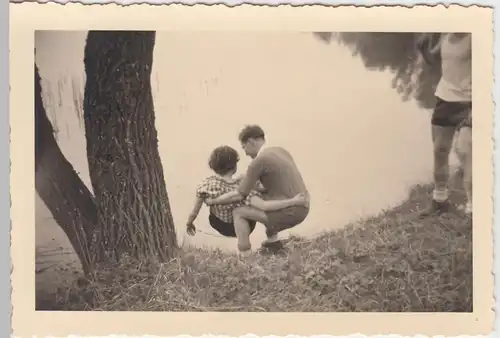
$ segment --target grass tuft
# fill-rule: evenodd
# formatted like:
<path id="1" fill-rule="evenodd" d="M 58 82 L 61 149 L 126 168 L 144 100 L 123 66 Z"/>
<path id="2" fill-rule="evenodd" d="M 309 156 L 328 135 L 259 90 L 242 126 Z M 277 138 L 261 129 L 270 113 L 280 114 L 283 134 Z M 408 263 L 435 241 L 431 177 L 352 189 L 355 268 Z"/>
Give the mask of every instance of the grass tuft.
<path id="1" fill-rule="evenodd" d="M 51 306 L 51 310 L 136 311 L 213 311 L 358 312 L 468 312 L 472 311 L 472 220 L 456 211 L 422 220 L 415 217 L 415 212 L 428 204 L 431 190 L 429 186 L 415 186 L 406 202 L 395 208 L 337 231 L 326 232 L 312 239 L 293 237 L 286 241 L 286 248 L 282 255 L 266 256 L 256 254 L 244 259 L 216 250 L 190 248 L 179 253 L 177 258 L 167 263 L 141 262 L 126 258 L 120 266 L 99 271 L 97 281 L 59 289 Z M 452 190 L 451 201 L 456 204 L 463 203 L 464 197 L 460 191 Z"/>

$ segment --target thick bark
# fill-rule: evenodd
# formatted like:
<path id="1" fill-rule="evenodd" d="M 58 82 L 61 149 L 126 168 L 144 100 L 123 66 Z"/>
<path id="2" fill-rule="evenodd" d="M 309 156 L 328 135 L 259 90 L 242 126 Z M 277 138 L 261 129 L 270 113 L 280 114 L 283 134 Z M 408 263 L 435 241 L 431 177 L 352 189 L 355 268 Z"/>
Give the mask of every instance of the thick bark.
<path id="1" fill-rule="evenodd" d="M 89 248 L 97 221 L 97 210 L 91 193 L 78 176 L 71 164 L 66 160 L 55 139 L 53 128 L 47 116 L 42 100 L 40 78 L 38 70 L 35 64 L 35 184 L 36 190 L 52 214 L 55 220 L 67 236 L 81 262 L 83 270 L 87 275 L 90 271 L 90 261 Z"/>
<path id="2" fill-rule="evenodd" d="M 87 80 L 85 89 L 84 106 L 84 114 L 90 175 L 98 207 L 98 217 L 101 230 L 100 248 L 95 250 L 117 259 L 125 253 L 137 258 L 155 256 L 163 260 L 172 259 L 177 248 L 177 240 L 169 203 L 159 151 L 150 81 L 155 37 L 155 32 L 109 31 L 104 32 L 89 31 L 86 43 L 84 62 Z"/>

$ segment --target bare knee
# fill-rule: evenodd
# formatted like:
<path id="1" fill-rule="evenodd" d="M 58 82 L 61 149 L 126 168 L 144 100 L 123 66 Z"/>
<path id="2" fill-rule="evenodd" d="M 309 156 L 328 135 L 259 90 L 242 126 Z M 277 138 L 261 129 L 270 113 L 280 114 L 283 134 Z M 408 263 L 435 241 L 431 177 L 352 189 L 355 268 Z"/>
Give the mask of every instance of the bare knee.
<path id="1" fill-rule="evenodd" d="M 434 152 L 435 156 L 443 157 L 447 157 L 449 154 L 451 150 L 451 144 L 446 142 L 442 142 L 436 141 L 434 144 Z"/>
<path id="2" fill-rule="evenodd" d="M 443 127 L 433 126 L 433 140 L 434 154 L 439 157 L 448 156 L 451 150 L 453 141 L 455 134 L 455 129 L 450 127 Z"/>
<path id="3" fill-rule="evenodd" d="M 242 217 L 243 213 L 241 210 L 241 208 L 236 208 L 234 209 L 233 209 L 232 213 L 234 218 L 237 218 Z"/>
<path id="4" fill-rule="evenodd" d="M 246 220 L 245 213 L 239 208 L 235 208 L 232 213 L 233 215 L 233 219 L 236 220 Z"/>

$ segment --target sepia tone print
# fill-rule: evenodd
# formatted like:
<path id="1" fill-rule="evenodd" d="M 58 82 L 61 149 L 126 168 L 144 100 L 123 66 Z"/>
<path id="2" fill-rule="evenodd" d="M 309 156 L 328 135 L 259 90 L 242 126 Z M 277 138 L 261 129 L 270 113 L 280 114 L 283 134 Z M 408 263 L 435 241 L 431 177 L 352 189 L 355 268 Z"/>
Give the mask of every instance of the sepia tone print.
<path id="1" fill-rule="evenodd" d="M 236 6 L 63 5 L 27 3 L 10 5 L 11 232 L 13 329 L 18 336 L 111 335 L 154 335 L 163 336 L 216 334 L 233 336 L 378 334 L 473 335 L 490 333 L 493 319 L 492 228 L 493 37 L 491 8 L 475 6 Z"/>
<path id="2" fill-rule="evenodd" d="M 472 312 L 472 49 L 470 33 L 385 33 L 353 32 L 267 33 L 116 31 L 37 31 L 35 35 L 36 232 L 37 310 L 140 311 L 391 312 Z M 266 50 L 266 58 L 245 58 L 247 48 Z M 272 93 L 272 87 L 287 82 L 287 92 Z M 314 62 L 300 68 L 296 65 L 306 58 Z M 308 109 L 313 101 L 320 107 L 321 112 Z"/>

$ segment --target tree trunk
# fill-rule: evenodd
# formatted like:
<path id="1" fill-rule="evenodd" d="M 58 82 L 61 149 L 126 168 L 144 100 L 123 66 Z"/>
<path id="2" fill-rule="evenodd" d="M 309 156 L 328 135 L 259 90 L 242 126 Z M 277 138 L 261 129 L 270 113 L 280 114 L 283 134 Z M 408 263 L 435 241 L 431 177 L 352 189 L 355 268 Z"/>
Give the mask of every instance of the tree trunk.
<path id="1" fill-rule="evenodd" d="M 86 80 L 84 103 L 84 114 L 90 175 L 98 207 L 98 217 L 101 230 L 100 248 L 96 250 L 113 259 L 118 259 L 125 253 L 137 258 L 141 258 L 154 256 L 163 260 L 167 260 L 173 257 L 177 248 L 177 240 L 167 194 L 162 165 L 160 160 L 150 80 L 155 39 L 155 32 L 111 31 L 89 31 L 86 43 L 84 60 Z"/>
<path id="2" fill-rule="evenodd" d="M 89 247 L 97 222 L 97 210 L 92 195 L 61 151 L 54 136 L 53 128 L 46 114 L 41 93 L 41 82 L 37 66 L 35 64 L 35 184 L 36 190 L 52 214 L 58 225 L 63 229 L 79 258 L 86 276 L 90 272 L 91 262 Z"/>

